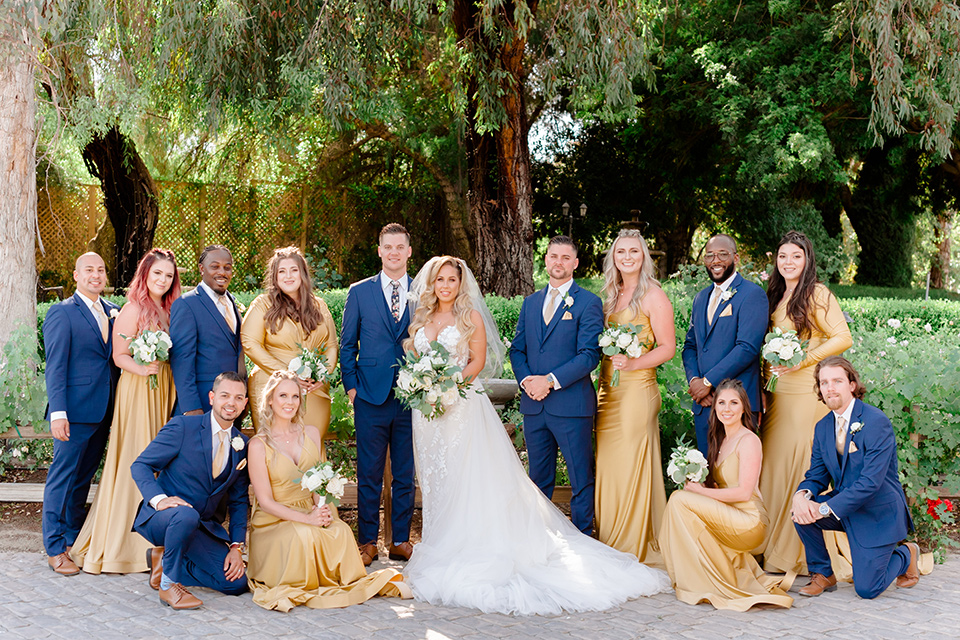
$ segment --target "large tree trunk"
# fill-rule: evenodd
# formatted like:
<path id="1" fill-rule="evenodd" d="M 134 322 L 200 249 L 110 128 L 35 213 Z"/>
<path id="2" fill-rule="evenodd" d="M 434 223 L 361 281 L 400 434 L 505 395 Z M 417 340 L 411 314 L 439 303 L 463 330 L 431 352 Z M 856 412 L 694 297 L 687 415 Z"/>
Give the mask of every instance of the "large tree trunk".
<path id="1" fill-rule="evenodd" d="M 0 228 L 3 234 L 0 246 L 0 305 L 0 345 L 4 344 L 17 326 L 24 323 L 31 327 L 36 326 L 36 286 L 37 278 L 35 257 L 37 216 L 35 115 L 36 111 L 33 61 L 36 51 L 28 39 L 33 27 L 0 20 Z"/>
<path id="2" fill-rule="evenodd" d="M 471 226 L 475 236 L 475 266 L 477 279 L 484 291 L 504 296 L 527 295 L 533 291 L 533 248 L 531 164 L 527 137 L 528 131 L 526 108 L 523 90 L 525 76 L 522 62 L 527 41 L 515 36 L 507 42 L 494 44 L 484 41 L 473 3 L 462 0 L 455 0 L 454 23 L 460 41 L 470 39 L 473 49 L 498 53 L 500 63 L 507 76 L 502 82 L 505 119 L 498 131 L 480 134 L 477 130 L 477 86 L 471 82 L 467 92 L 471 99 L 467 112 L 466 145 Z M 512 17 L 512 3 L 508 2 L 502 11 Z"/>
<path id="3" fill-rule="evenodd" d="M 159 216 L 159 208 L 156 187 L 132 140 L 113 127 L 104 136 L 97 136 L 84 147 L 82 156 L 89 172 L 100 181 L 104 197 L 104 205 L 115 235 L 116 258 L 115 267 L 110 274 L 115 286 L 126 287 L 134 276 L 138 262 L 145 253 L 151 249 Z"/>

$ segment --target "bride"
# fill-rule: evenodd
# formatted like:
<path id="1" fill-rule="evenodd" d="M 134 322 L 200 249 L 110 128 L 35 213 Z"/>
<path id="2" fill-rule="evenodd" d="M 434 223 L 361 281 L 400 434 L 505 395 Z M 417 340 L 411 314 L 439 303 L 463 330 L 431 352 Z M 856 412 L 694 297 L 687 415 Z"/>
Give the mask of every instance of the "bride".
<path id="1" fill-rule="evenodd" d="M 515 614 L 553 614 L 605 610 L 632 598 L 671 590 L 667 574 L 638 563 L 636 557 L 612 549 L 580 533 L 528 478 L 498 417 L 479 382 L 474 382 L 473 389 L 436 419 L 428 420 L 418 411 L 412 412 L 415 462 L 423 501 L 423 536 L 404 573 L 416 599 L 438 605 L 473 607 L 488 612 Z M 462 367 L 465 380 L 490 378 L 500 372 L 505 350 L 473 275 L 461 259 L 444 256 L 431 258 L 417 276 L 411 288 L 411 303 L 416 308 L 404 348 L 421 354 L 431 350 L 431 341 L 440 342 Z"/>

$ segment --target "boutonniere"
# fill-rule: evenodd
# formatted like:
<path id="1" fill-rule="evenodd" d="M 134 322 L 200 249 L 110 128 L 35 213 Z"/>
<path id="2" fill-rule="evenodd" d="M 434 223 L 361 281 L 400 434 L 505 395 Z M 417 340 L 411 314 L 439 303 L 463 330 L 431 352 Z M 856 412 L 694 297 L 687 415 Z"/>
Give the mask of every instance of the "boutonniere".
<path id="1" fill-rule="evenodd" d="M 571 295 L 567 294 L 564 298 L 563 300 L 564 306 L 568 309 L 572 307 L 574 303 L 574 299 Z"/>
<path id="2" fill-rule="evenodd" d="M 418 297 L 415 292 L 411 291 L 407 291 L 406 298 L 408 302 L 418 302 Z"/>
<path id="3" fill-rule="evenodd" d="M 855 434 L 863 428 L 863 423 L 862 423 L 858 421 L 851 424 L 849 430 L 851 434 Z"/>
<path id="4" fill-rule="evenodd" d="M 115 308 L 110 310 L 109 317 L 112 320 L 116 319 L 119 315 L 119 310 Z"/>
<path id="5" fill-rule="evenodd" d="M 721 301 L 725 302 L 729 301 L 737 292 L 736 288 L 731 288 L 721 292 Z"/>
<path id="6" fill-rule="evenodd" d="M 235 300 L 235 303 L 239 313 L 242 315 L 246 313 L 247 309 L 245 305 L 240 302 Z"/>
<path id="7" fill-rule="evenodd" d="M 243 439 L 239 436 L 235 436 L 231 441 L 232 448 L 236 451 L 241 451 L 244 447 L 244 443 Z"/>

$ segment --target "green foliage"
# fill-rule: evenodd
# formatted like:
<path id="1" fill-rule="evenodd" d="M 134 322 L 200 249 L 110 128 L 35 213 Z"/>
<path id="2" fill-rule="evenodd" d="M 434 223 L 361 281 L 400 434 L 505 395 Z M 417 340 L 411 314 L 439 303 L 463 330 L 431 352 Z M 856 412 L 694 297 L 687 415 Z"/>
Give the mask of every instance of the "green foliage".
<path id="1" fill-rule="evenodd" d="M 305 259 L 313 275 L 314 286 L 318 289 L 323 290 L 340 288 L 343 284 L 344 279 L 336 270 L 330 261 L 325 255 L 326 251 L 325 247 L 315 244 L 305 257 Z"/>
<path id="2" fill-rule="evenodd" d="M 41 360 L 38 353 L 36 334 L 31 327 L 21 324 L 11 334 L 9 339 L 3 346 L 0 358 L 0 433 L 4 433 L 12 429 L 22 434 L 21 428 L 32 427 L 36 433 L 42 431 L 45 425 L 46 389 Z"/>
<path id="3" fill-rule="evenodd" d="M 9 468 L 25 468 L 31 470 L 35 470 L 42 467 L 48 467 L 53 458 L 53 439 L 25 439 L 13 438 L 0 441 L 0 475 L 4 474 Z"/>

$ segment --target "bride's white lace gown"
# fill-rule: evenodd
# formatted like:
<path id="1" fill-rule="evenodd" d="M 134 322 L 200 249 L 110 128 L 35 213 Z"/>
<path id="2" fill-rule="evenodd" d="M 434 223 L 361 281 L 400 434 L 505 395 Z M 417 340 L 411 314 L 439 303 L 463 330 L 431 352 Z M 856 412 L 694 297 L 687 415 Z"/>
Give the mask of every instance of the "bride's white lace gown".
<path id="1" fill-rule="evenodd" d="M 476 608 L 483 611 L 516 614 L 551 614 L 608 609 L 630 599 L 671 590 L 668 574 L 639 564 L 636 557 L 613 549 L 579 532 L 529 479 L 488 397 L 472 390 L 436 420 L 426 420 L 420 412 L 413 411 L 413 436 L 416 467 L 423 500 L 423 536 L 404 572 L 416 598 L 433 604 Z M 452 325 L 442 330 L 437 339 L 450 353 L 455 353 L 460 332 Z M 414 343 L 419 354 L 431 350 L 423 329 L 418 330 Z"/>

